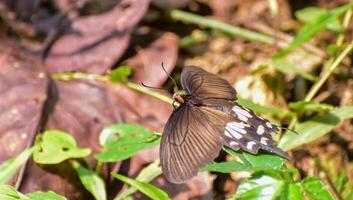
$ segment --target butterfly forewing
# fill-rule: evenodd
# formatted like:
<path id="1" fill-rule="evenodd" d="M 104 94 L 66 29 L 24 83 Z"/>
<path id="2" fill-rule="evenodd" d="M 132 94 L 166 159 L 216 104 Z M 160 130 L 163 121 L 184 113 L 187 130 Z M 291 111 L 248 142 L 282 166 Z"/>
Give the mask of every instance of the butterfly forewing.
<path id="1" fill-rule="evenodd" d="M 176 183 L 181 183 L 196 175 L 199 168 L 213 161 L 217 156 L 222 146 L 222 138 L 218 130 L 209 123 L 206 122 L 210 119 L 200 109 L 200 108 L 189 105 L 181 105 L 171 116 L 168 121 L 163 132 L 160 151 L 161 166 L 165 176 L 169 182 Z"/>
<path id="2" fill-rule="evenodd" d="M 181 83 L 183 88 L 187 94 L 198 98 L 201 100 L 213 98 L 218 99 L 236 100 L 236 92 L 234 88 L 225 80 L 221 78 L 216 75 L 209 73 L 202 69 L 197 67 L 189 66 L 184 68 L 181 77 Z"/>

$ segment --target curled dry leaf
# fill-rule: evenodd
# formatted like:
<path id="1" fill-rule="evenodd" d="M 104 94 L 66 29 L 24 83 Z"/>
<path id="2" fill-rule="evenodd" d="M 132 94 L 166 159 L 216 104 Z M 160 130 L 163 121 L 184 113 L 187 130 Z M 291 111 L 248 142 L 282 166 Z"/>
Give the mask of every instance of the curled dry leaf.
<path id="1" fill-rule="evenodd" d="M 123 0 L 114 8 L 109 12 L 98 15 L 79 18 L 73 21 L 69 31 L 53 44 L 45 61 L 48 66 L 49 73 L 50 72 L 79 71 L 93 73 L 103 73 L 113 65 L 122 55 L 125 51 L 129 43 L 131 30 L 143 16 L 147 9 L 149 4 L 149 0 Z"/>
<path id="2" fill-rule="evenodd" d="M 138 83 L 143 82 L 146 84 L 154 86 L 158 86 L 164 83 L 168 77 L 161 66 L 162 62 L 168 73 L 171 73 L 175 66 L 177 60 L 178 54 L 178 36 L 172 33 L 165 33 L 157 39 L 152 43 L 144 49 L 139 49 L 137 54 L 133 57 L 127 60 L 125 63 L 133 68 L 133 75 L 132 80 Z"/>
<path id="3" fill-rule="evenodd" d="M 0 51 L 0 56 L 0 136 L 0 163 L 20 153 L 26 148 L 30 146 L 37 131 L 40 127 L 43 106 L 47 96 L 48 79 L 46 74 L 41 66 L 26 59 L 10 55 L 4 51 Z"/>

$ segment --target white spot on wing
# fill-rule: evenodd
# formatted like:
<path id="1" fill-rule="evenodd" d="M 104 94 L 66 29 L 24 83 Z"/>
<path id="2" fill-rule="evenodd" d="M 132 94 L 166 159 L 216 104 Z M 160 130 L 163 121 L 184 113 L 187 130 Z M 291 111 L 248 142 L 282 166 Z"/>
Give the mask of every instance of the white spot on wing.
<path id="1" fill-rule="evenodd" d="M 260 135 L 264 134 L 265 130 L 265 127 L 263 125 L 259 125 L 256 132 L 258 132 L 256 133 Z"/>
<path id="2" fill-rule="evenodd" d="M 233 138 L 233 137 L 237 139 L 241 139 L 243 136 L 239 133 L 233 130 L 228 127 L 226 127 L 226 129 L 225 134 L 229 137 Z"/>
<path id="3" fill-rule="evenodd" d="M 269 145 L 267 143 L 268 138 L 262 137 L 261 138 L 260 143 L 265 145 Z"/>
<path id="4" fill-rule="evenodd" d="M 231 141 L 229 144 L 232 146 L 238 146 L 240 144 L 234 141 Z"/>
<path id="5" fill-rule="evenodd" d="M 247 143 L 247 149 L 248 149 L 252 150 L 254 145 L 257 144 L 253 141 L 251 141 Z"/>
<path id="6" fill-rule="evenodd" d="M 272 124 L 270 122 L 266 122 L 266 126 L 270 128 L 272 128 Z"/>
<path id="7" fill-rule="evenodd" d="M 226 127 L 230 128 L 239 133 L 246 134 L 245 125 L 244 123 L 230 122 L 226 124 Z"/>
<path id="8" fill-rule="evenodd" d="M 237 116 L 241 121 L 243 121 L 247 122 L 248 120 L 248 118 L 252 118 L 252 115 L 250 113 L 243 109 L 237 106 L 234 106 L 232 109 L 232 110 Z"/>

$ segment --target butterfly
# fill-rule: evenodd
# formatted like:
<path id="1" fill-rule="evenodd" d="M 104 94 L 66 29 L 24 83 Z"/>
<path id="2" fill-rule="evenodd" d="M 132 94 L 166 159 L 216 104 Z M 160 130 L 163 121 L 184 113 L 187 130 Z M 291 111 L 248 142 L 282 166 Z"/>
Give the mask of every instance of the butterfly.
<path id="1" fill-rule="evenodd" d="M 181 83 L 182 87 L 185 91 L 185 95 L 174 93 L 173 98 L 181 105 L 176 108 L 169 118 L 163 131 L 160 148 L 160 160 L 163 173 L 167 180 L 172 183 L 182 183 L 196 175 L 199 168 L 212 162 L 218 155 L 223 145 L 237 151 L 242 150 L 256 155 L 260 149 L 276 154 L 284 158 L 288 159 L 288 154 L 276 147 L 274 142 L 271 137 L 272 132 L 277 133 L 279 130 L 278 126 L 271 124 L 269 121 L 258 116 L 251 110 L 236 103 L 236 90 L 225 80 L 198 67 L 192 66 L 188 66 L 183 69 L 181 76 Z"/>

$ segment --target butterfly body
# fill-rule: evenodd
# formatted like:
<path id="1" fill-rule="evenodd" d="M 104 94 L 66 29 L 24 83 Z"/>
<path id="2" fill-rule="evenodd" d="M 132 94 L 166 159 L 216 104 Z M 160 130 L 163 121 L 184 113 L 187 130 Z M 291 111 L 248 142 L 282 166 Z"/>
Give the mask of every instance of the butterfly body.
<path id="1" fill-rule="evenodd" d="M 181 183 L 197 174 L 197 170 L 201 167 L 213 161 L 218 156 L 223 144 L 235 150 L 243 150 L 255 154 L 261 149 L 277 154 L 283 157 L 287 158 L 287 154 L 276 147 L 274 142 L 271 137 L 271 132 L 278 132 L 278 128 L 267 120 L 256 116 L 254 112 L 247 108 L 241 106 L 236 103 L 236 91 L 227 81 L 213 74 L 207 72 L 200 68 L 191 66 L 183 68 L 181 84 L 187 95 L 182 95 L 175 93 L 172 97 L 181 104 L 172 114 L 167 123 L 163 132 L 161 143 L 160 152 L 161 166 L 164 174 L 168 181 L 174 183 Z"/>

